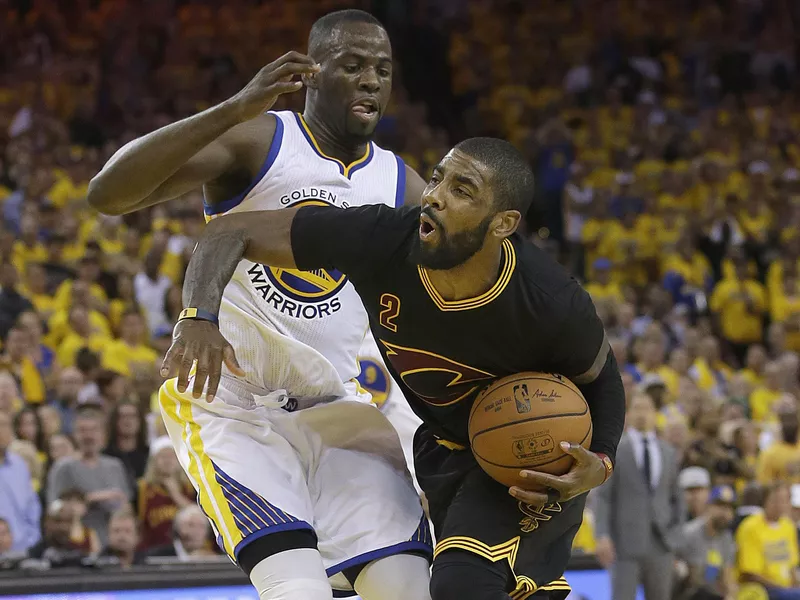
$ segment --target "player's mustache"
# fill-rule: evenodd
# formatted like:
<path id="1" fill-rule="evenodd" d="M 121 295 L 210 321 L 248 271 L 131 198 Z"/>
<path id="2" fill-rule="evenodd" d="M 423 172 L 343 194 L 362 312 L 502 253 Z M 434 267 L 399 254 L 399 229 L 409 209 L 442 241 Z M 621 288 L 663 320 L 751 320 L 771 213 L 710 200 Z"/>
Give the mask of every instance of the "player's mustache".
<path id="1" fill-rule="evenodd" d="M 430 206 L 425 206 L 427 207 L 422 208 L 421 212 L 429 218 L 439 229 L 445 228 L 441 222 L 435 214 Z"/>

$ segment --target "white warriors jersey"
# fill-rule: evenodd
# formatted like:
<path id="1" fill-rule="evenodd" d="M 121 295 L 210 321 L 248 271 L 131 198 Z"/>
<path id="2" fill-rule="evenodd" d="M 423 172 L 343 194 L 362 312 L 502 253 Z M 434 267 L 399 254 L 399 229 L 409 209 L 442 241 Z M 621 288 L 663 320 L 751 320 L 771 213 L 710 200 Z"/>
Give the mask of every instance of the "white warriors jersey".
<path id="1" fill-rule="evenodd" d="M 326 269 L 304 272 L 275 268 L 242 260 L 225 290 L 220 311 L 220 330 L 234 348 L 241 366 L 246 372 L 246 387 L 253 395 L 305 397 L 366 395 L 355 380 L 359 373 L 358 355 L 368 327 L 366 312 L 354 288 L 341 272 Z M 251 186 L 239 196 L 206 208 L 207 219 L 225 213 L 272 210 L 307 205 L 329 205 L 342 208 L 373 204 L 402 205 L 405 189 L 405 164 L 394 154 L 369 142 L 365 155 L 349 165 L 324 154 L 300 114 L 284 111 L 272 113 L 276 118 L 275 134 L 265 162 Z M 222 386 L 240 387 L 226 370 Z"/>

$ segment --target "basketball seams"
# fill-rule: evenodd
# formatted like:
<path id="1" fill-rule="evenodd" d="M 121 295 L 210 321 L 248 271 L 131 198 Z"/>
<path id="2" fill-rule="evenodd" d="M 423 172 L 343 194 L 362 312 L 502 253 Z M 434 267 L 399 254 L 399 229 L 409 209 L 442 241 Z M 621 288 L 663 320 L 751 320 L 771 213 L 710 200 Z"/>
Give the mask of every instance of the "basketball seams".
<path id="1" fill-rule="evenodd" d="M 543 420 L 559 419 L 564 418 L 585 416 L 588 412 L 588 403 L 586 409 L 581 412 L 567 412 L 555 414 L 542 415 L 538 416 L 492 426 L 486 429 L 476 433 L 472 439 L 473 441 L 483 434 L 510 426 Z"/>
<path id="2" fill-rule="evenodd" d="M 571 458 L 570 455 L 566 454 L 542 463 L 538 463 L 535 465 L 530 467 L 518 466 L 509 466 L 493 462 L 481 456 L 471 444 L 471 450 L 476 457 L 487 464 L 497 467 L 515 470 L 522 470 L 527 468 L 529 470 L 535 470 L 540 467 L 554 463 L 567 458 Z M 583 438 L 579 443 L 582 445 L 593 432 L 593 427 L 590 420 L 589 426 Z M 565 416 L 580 416 L 578 415 L 562 415 Z M 474 437 L 477 438 L 479 434 Z M 514 423 L 508 425 L 514 425 Z"/>

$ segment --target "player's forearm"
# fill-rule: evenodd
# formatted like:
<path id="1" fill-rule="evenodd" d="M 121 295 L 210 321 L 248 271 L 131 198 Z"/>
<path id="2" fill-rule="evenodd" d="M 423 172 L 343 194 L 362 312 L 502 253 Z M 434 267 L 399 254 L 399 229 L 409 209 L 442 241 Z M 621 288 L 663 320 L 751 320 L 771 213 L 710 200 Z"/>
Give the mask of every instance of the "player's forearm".
<path id="1" fill-rule="evenodd" d="M 142 203 L 194 156 L 200 151 L 240 122 L 238 107 L 234 101 L 226 101 L 200 113 L 168 125 L 130 142 L 116 152 L 97 175 L 90 182 L 87 199 L 94 208 L 107 214 L 124 214 L 142 207 Z"/>
<path id="2" fill-rule="evenodd" d="M 241 213 L 219 217 L 211 221 L 205 229 L 188 265 L 183 288 L 183 306 L 200 309 L 218 315 L 224 289 L 233 275 L 238 264 L 243 258 L 259 263 L 282 268 L 295 268 L 291 245 L 291 226 L 298 209 L 282 209 L 284 210 Z"/>
<path id="3" fill-rule="evenodd" d="M 579 387 L 587 401 L 590 408 L 593 428 L 593 435 L 590 449 L 594 452 L 607 454 L 614 462 L 617 447 L 623 431 L 625 418 L 625 396 L 624 389 L 615 358 L 613 353 L 609 352 L 605 365 L 596 379 L 590 383 Z"/>

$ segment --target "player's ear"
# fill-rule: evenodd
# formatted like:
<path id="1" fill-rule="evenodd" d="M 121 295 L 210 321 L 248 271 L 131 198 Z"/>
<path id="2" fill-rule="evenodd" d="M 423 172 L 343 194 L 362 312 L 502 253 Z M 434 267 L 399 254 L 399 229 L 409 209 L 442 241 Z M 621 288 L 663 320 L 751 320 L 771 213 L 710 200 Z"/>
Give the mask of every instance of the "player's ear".
<path id="1" fill-rule="evenodd" d="M 521 221 L 521 213 L 516 210 L 507 210 L 499 213 L 495 216 L 493 229 L 495 236 L 502 238 L 506 238 L 512 235 L 517 229 Z"/>

